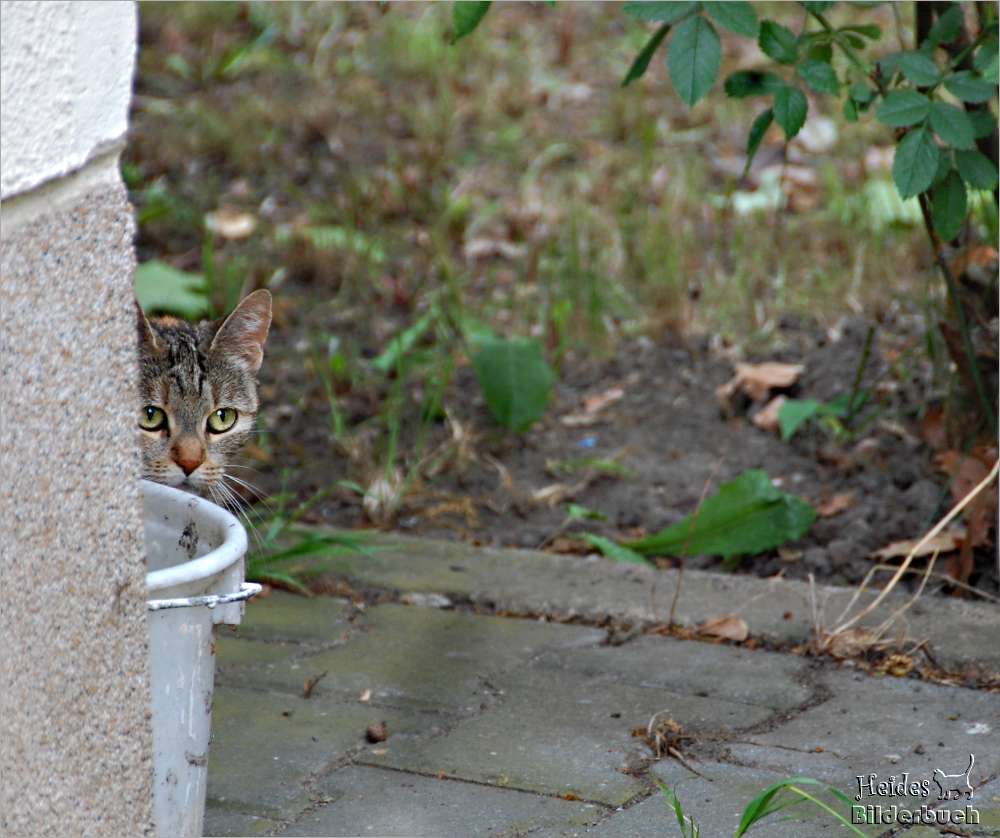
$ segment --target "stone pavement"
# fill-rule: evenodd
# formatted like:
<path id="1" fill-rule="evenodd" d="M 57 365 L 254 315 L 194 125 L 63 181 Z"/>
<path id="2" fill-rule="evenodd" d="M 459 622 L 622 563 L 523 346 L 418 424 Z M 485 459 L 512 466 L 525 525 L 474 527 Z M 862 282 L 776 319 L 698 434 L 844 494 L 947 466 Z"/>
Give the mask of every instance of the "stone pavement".
<path id="1" fill-rule="evenodd" d="M 707 838 L 733 835 L 746 802 L 777 779 L 803 775 L 826 781 L 855 798 L 860 774 L 917 785 L 861 800 L 887 816 L 893 805 L 915 811 L 924 803 L 940 813 L 973 811 L 978 824 L 950 823 L 948 835 L 1000 836 L 1000 693 L 866 673 L 847 665 L 793 654 L 644 633 L 640 628 L 665 621 L 677 582 L 677 573 L 520 551 L 501 551 L 382 535 L 369 553 L 336 560 L 330 578 L 348 598 L 304 598 L 278 592 L 250 604 L 239 632 L 219 635 L 206 835 L 673 836 L 681 834 L 657 783 L 671 787 Z M 816 591 L 814 610 L 806 585 L 688 571 L 676 606 L 676 621 L 687 625 L 738 610 L 761 645 L 783 650 L 806 638 L 813 619 L 832 620 L 846 593 L 830 589 Z M 974 665 L 981 685 L 1000 668 L 1000 608 L 927 598 L 908 614 L 907 636 L 925 641 L 937 665 L 958 672 Z M 815 807 L 797 807 L 766 820 L 749 834 L 790 838 L 848 834 Z M 636 732 L 660 712 L 676 722 L 688 738 L 679 745 L 687 763 L 656 755 Z M 973 800 L 939 802 L 933 769 L 956 775 L 967 768 L 972 753 Z M 937 827 L 862 826 L 863 834 L 920 838 L 942 834 Z M 384 722 L 387 739 L 369 742 L 368 726 Z"/>

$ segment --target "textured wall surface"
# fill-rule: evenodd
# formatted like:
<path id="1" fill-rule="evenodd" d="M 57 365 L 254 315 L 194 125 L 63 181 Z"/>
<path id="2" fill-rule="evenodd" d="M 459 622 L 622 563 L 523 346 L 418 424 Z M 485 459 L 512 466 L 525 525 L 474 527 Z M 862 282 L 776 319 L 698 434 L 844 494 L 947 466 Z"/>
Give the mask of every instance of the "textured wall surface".
<path id="1" fill-rule="evenodd" d="M 4 199 L 0 212 L 0 571 L 0 835 L 149 835 L 152 774 L 143 550 L 135 432 L 136 338 L 131 280 L 134 268 L 132 212 L 118 173 L 117 148 L 124 130 L 133 65 L 135 9 L 131 4 L 2 3 L 3 136 L 0 154 Z"/>
<path id="2" fill-rule="evenodd" d="M 4 198 L 73 171 L 118 141 L 126 130 L 137 29 L 136 9 L 131 2 L 27 2 L 23 0 L 4 0 L 0 6 L 0 84 L 3 106 L 0 116 L 0 143 L 4 152 L 0 193 Z"/>

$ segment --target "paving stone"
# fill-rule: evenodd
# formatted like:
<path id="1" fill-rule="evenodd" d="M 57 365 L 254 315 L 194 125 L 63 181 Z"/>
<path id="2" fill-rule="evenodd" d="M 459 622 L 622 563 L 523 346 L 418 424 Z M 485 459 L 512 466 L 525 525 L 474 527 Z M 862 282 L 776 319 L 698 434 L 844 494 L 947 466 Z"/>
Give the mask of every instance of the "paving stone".
<path id="1" fill-rule="evenodd" d="M 678 577 L 676 571 L 663 571 L 601 559 L 590 560 L 531 551 L 472 548 L 464 544 L 381 533 L 371 541 L 369 554 L 336 557 L 328 573 L 361 586 L 372 586 L 403 592 L 442 593 L 490 604 L 499 610 L 601 619 L 608 616 L 637 623 L 663 622 L 669 613 Z M 820 604 L 820 619 L 831 627 L 854 590 L 820 585 L 812 592 L 808 583 L 687 570 L 683 577 L 683 594 L 677 602 L 676 620 L 688 626 L 738 609 L 754 634 L 782 641 L 802 642 L 811 636 L 813 625 L 812 594 Z M 905 614 L 910 637 L 928 638 L 940 665 L 956 669 L 971 664 L 1000 672 L 1000 644 L 986 642 L 988 637 L 1000 634 L 1000 610 L 993 605 L 927 596 Z M 882 622 L 889 608 L 875 612 L 868 623 Z M 885 605 L 896 608 L 905 598 L 893 596 Z M 865 593 L 859 603 L 864 604 L 871 598 Z"/>
<path id="2" fill-rule="evenodd" d="M 812 689 L 803 682 L 808 666 L 803 658 L 735 647 L 693 642 L 655 636 L 645 636 L 618 647 L 606 646 L 562 652 L 546 652 L 533 662 L 533 667 L 559 667 L 590 676 L 615 673 L 625 682 L 644 687 L 668 689 L 678 693 L 726 700 L 786 711 L 801 705 L 811 698 Z"/>
<path id="3" fill-rule="evenodd" d="M 770 709 L 733 702 L 672 692 L 663 688 L 628 684 L 615 672 L 594 675 L 543 667 L 530 667 L 508 675 L 499 682 L 503 691 L 498 703 L 475 718 L 459 723 L 450 733 L 431 741 L 402 746 L 381 757 L 360 756 L 358 760 L 433 775 L 441 771 L 462 779 L 554 795 L 573 794 L 580 799 L 621 806 L 643 791 L 643 784 L 625 771 L 650 755 L 646 745 L 630 735 L 633 728 L 644 727 L 655 713 L 665 710 L 690 732 L 738 729 L 761 723 L 771 715 Z"/>
<path id="4" fill-rule="evenodd" d="M 207 805 L 203 829 L 204 836 L 223 838 L 221 836 L 257 836 L 270 835 L 280 826 L 280 822 L 239 811 L 227 811 L 218 804 L 213 802 Z"/>
<path id="5" fill-rule="evenodd" d="M 384 605 L 371 608 L 356 624 L 347 644 L 324 652 L 260 664 L 253 661 L 231 666 L 224 654 L 219 664 L 224 682 L 228 684 L 300 693 L 304 680 L 328 672 L 313 695 L 334 695 L 354 700 L 363 692 L 371 689 L 371 700 L 377 703 L 474 713 L 491 700 L 490 678 L 549 648 L 571 649 L 597 645 L 605 634 L 597 629 L 504 618 L 476 616 L 413 606 Z"/>
<path id="6" fill-rule="evenodd" d="M 521 792 L 353 765 L 339 770 L 323 783 L 321 796 L 331 799 L 329 803 L 305 814 L 278 834 L 297 836 L 330 835 L 427 836 L 508 836 L 523 835 L 536 828 L 581 823 L 593 818 L 596 807 L 591 804 L 572 802 Z"/>
<path id="7" fill-rule="evenodd" d="M 931 781 L 935 767 L 952 774 L 966 769 L 970 754 L 975 754 L 974 781 L 1000 772 L 1000 750 L 996 731 L 1000 730 L 1000 703 L 995 695 L 912 680 L 878 679 L 850 672 L 830 672 L 821 677 L 821 683 L 833 692 L 831 698 L 768 732 L 748 737 L 755 744 L 735 743 L 729 747 L 731 757 L 738 762 L 778 771 L 786 776 L 801 775 L 823 779 L 853 797 L 859 793 L 858 777 L 877 773 L 879 781 L 908 773 L 907 782 L 929 782 L 929 796 L 908 794 L 883 798 L 865 795 L 860 803 L 917 807 L 926 801 L 936 802 L 937 789 Z"/>
<path id="8" fill-rule="evenodd" d="M 243 621 L 238 630 L 238 637 L 256 640 L 304 642 L 319 645 L 338 639 L 348 626 L 347 619 L 352 611 L 351 603 L 347 600 L 324 596 L 304 597 L 273 589 L 268 596 L 254 598 L 248 603 Z"/>
<path id="9" fill-rule="evenodd" d="M 696 767 L 705 777 L 697 777 L 674 760 L 665 760 L 652 767 L 653 774 L 677 795 L 684 813 L 692 818 L 706 838 L 725 838 L 734 834 L 747 804 L 765 789 L 784 777 L 773 772 L 718 763 L 698 763 Z M 663 792 L 657 791 L 653 795 L 622 812 L 615 813 L 589 830 L 563 830 L 562 835 L 598 835 L 610 838 L 660 838 L 664 835 L 680 835 L 675 812 Z M 769 838 L 830 838 L 844 834 L 843 827 L 814 807 L 798 807 L 767 818 L 751 834 L 765 835 Z"/>
<path id="10" fill-rule="evenodd" d="M 213 706 L 213 733 L 209 752 L 208 797 L 224 811 L 243 806 L 245 812 L 267 817 L 280 818 L 299 812 L 308 802 L 302 783 L 344 757 L 349 751 L 364 746 L 366 727 L 373 722 L 385 721 L 392 737 L 416 736 L 439 732 L 432 727 L 441 721 L 381 708 L 222 687 L 216 689 Z"/>

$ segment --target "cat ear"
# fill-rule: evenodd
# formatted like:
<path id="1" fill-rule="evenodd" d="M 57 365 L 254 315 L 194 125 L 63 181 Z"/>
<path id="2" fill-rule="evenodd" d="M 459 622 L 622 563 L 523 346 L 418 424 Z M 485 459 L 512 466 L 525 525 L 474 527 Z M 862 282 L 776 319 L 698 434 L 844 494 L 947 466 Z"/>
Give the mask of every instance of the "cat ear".
<path id="1" fill-rule="evenodd" d="M 162 347 L 156 336 L 156 335 L 137 300 L 135 300 L 135 304 L 137 328 L 138 339 L 140 351 L 155 354 L 159 353 Z"/>
<path id="2" fill-rule="evenodd" d="M 267 290 L 261 289 L 252 293 L 242 300 L 221 326 L 213 339 L 209 353 L 222 353 L 229 357 L 234 358 L 251 372 L 256 373 L 260 368 L 263 358 L 263 349 L 271 321 L 271 295 Z"/>

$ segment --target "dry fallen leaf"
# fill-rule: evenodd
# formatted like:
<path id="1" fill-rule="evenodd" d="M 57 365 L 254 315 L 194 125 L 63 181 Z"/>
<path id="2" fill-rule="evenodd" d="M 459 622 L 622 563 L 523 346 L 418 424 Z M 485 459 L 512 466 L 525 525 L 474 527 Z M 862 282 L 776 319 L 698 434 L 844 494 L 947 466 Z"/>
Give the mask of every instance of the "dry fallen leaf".
<path id="1" fill-rule="evenodd" d="M 944 420 L 944 409 L 939 406 L 932 406 L 926 413 L 920 424 L 920 435 L 927 445 L 935 452 L 941 452 L 947 447 L 947 431 Z"/>
<path id="2" fill-rule="evenodd" d="M 706 621 L 698 627 L 698 632 L 703 635 L 731 640 L 738 642 L 746 640 L 749 635 L 749 630 L 746 621 L 733 613 Z"/>
<path id="3" fill-rule="evenodd" d="M 253 233 L 257 225 L 256 217 L 252 214 L 229 207 L 222 207 L 205 215 L 205 225 L 208 230 L 224 238 L 235 240 L 247 238 Z"/>
<path id="4" fill-rule="evenodd" d="M 733 396 L 741 390 L 755 402 L 763 401 L 772 389 L 780 389 L 792 387 L 804 371 L 804 365 L 775 362 L 765 362 L 758 364 L 736 363 L 736 375 L 728 382 L 715 390 L 717 397 L 724 411 L 731 412 Z"/>
<path id="5" fill-rule="evenodd" d="M 966 537 L 962 540 L 960 556 L 949 563 L 950 576 L 966 583 L 973 569 L 973 548 L 989 543 L 989 532 L 997 518 L 997 485 L 991 485 L 974 498 L 964 511 L 966 526 Z M 952 495 L 955 503 L 964 498 L 986 477 L 993 465 L 995 453 L 987 449 L 975 452 L 978 456 L 964 456 L 955 451 L 947 451 L 937 456 L 936 463 L 949 475 Z"/>
<path id="6" fill-rule="evenodd" d="M 844 492 L 837 493 L 817 506 L 817 514 L 821 517 L 827 518 L 836 516 L 855 505 L 855 492 Z"/>
<path id="7" fill-rule="evenodd" d="M 779 419 L 779 413 L 782 406 L 786 401 L 786 397 L 782 395 L 778 395 L 770 401 L 752 417 L 753 424 L 762 430 L 771 433 L 776 433 L 780 430 Z"/>
<path id="8" fill-rule="evenodd" d="M 963 527 L 944 530 L 921 547 L 913 556 L 918 557 L 931 555 L 936 552 L 945 553 L 958 549 L 965 538 L 965 531 Z M 872 558 L 883 560 L 907 556 L 921 539 L 908 539 L 893 542 L 871 554 Z"/>
<path id="9" fill-rule="evenodd" d="M 621 400 L 624 396 L 624 389 L 615 387 L 602 392 L 585 396 L 583 402 L 583 411 L 566 415 L 561 418 L 560 422 L 568 427 L 583 427 L 596 424 L 601 418 L 598 414 L 607 407 Z"/>

